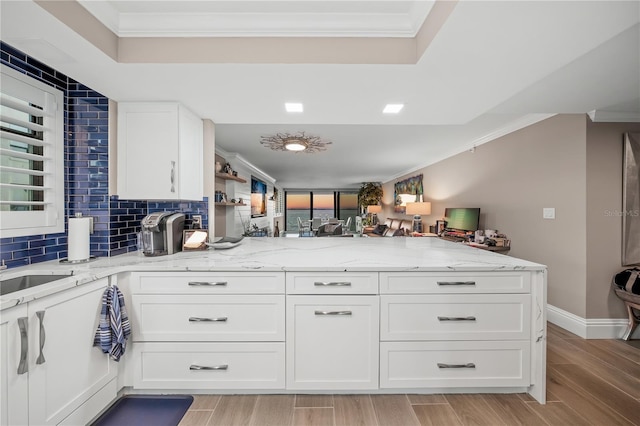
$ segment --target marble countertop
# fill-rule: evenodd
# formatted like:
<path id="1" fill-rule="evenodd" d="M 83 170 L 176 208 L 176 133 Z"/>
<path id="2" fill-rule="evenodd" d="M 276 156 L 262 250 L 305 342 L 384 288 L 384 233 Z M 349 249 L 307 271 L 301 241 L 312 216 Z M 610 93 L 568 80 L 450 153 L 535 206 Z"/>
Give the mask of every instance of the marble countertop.
<path id="1" fill-rule="evenodd" d="M 244 238 L 238 246 L 229 249 L 183 252 L 168 256 L 146 257 L 139 252 L 107 258 L 100 258 L 83 264 L 71 264 L 52 261 L 6 270 L 0 273 L 0 280 L 26 275 L 47 275 L 63 274 L 69 277 L 36 287 L 0 296 L 0 309 L 4 309 L 118 273 L 134 271 L 283 271 L 475 271 L 518 270 L 546 270 L 544 265 L 435 238 Z"/>

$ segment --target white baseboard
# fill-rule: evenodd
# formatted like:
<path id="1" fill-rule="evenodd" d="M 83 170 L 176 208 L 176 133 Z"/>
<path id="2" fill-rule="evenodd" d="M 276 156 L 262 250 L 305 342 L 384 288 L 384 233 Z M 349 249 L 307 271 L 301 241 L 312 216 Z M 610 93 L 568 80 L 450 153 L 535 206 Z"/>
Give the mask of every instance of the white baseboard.
<path id="1" fill-rule="evenodd" d="M 627 329 L 628 319 L 586 319 L 573 314 L 551 305 L 547 305 L 547 320 L 552 323 L 585 339 L 617 339 L 621 337 Z M 631 338 L 637 338 L 640 334 L 640 327 L 639 327 Z"/>

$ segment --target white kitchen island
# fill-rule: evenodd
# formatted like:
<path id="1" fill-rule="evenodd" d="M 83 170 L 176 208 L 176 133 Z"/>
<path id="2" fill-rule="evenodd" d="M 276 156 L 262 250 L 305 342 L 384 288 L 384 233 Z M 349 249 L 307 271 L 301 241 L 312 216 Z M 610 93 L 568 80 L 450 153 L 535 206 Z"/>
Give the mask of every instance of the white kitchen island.
<path id="1" fill-rule="evenodd" d="M 134 253 L 73 266 L 50 262 L 4 271 L 1 279 L 24 274 L 73 274 L 69 278 L 0 297 L 3 315 L 24 305 L 107 278 L 124 292 L 133 329 L 132 338 L 119 366 L 119 375 L 103 398 L 111 398 L 115 389 L 126 392 L 197 393 L 447 393 L 474 392 L 529 393 L 541 403 L 545 403 L 546 323 L 546 266 L 433 238 L 340 238 L 330 239 L 246 238 L 234 249 L 185 252 L 163 257 L 147 257 Z M 93 327 L 97 318 L 81 318 Z M 101 405 L 95 399 L 84 404 Z M 3 332 L 17 332 L 9 326 Z"/>

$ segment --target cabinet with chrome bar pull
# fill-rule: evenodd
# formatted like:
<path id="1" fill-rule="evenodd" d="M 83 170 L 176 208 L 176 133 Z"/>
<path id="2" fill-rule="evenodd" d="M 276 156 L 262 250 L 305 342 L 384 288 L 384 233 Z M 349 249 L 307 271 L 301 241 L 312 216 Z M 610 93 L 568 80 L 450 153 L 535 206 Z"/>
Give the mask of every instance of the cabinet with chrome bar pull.
<path id="1" fill-rule="evenodd" d="M 491 273 L 466 272 L 452 273 L 381 273 L 381 365 L 380 374 L 380 388 L 415 388 L 526 387 L 532 384 L 531 369 L 532 302 L 531 289 L 531 277 L 528 272 L 515 272 Z"/>
<path id="2" fill-rule="evenodd" d="M 379 316 L 378 274 L 374 272 L 312 273 L 287 273 L 287 389 L 298 390 L 365 390 L 378 388 Z"/>
<path id="3" fill-rule="evenodd" d="M 121 199 L 168 200 L 203 200 L 203 121 L 184 106 L 176 102 L 119 102 L 118 108 L 117 157 L 117 193 Z"/>
<path id="4" fill-rule="evenodd" d="M 103 292 L 107 286 L 107 278 L 49 296 L 3 311 L 0 323 L 2 404 L 0 418 L 0 425 L 26 425 L 83 424 L 88 422 L 106 405 L 116 397 L 116 372 L 115 363 L 97 347 L 91 347 L 100 313 Z"/>
<path id="5" fill-rule="evenodd" d="M 133 272 L 129 274 L 133 351 L 130 384 L 137 390 L 212 390 L 240 392 L 250 390 L 298 392 L 315 391 L 462 392 L 480 392 L 489 388 L 505 392 L 530 392 L 538 401 L 544 402 L 544 362 L 545 302 L 544 271 L 508 271 L 378 272 L 374 271 L 322 272 L 241 271 L 237 272 Z"/>
<path id="6" fill-rule="evenodd" d="M 285 307 L 284 276 L 283 272 L 237 273 L 132 273 L 130 278 L 132 310 L 131 316 L 134 346 L 133 387 L 139 389 L 283 389 L 285 385 L 284 372 Z"/>

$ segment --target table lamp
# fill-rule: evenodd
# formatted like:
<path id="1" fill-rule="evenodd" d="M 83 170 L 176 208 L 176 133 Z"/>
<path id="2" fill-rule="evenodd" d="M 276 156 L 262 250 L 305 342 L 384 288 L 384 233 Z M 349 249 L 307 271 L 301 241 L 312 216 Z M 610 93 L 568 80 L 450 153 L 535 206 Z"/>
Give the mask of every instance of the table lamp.
<path id="1" fill-rule="evenodd" d="M 431 215 L 431 202 L 408 202 L 406 205 L 406 214 L 410 214 L 414 215 L 413 220 L 412 228 L 413 232 L 417 232 L 422 233 L 422 226 L 421 215 Z"/>
<path id="2" fill-rule="evenodd" d="M 370 205 L 368 206 L 367 207 L 367 214 L 371 214 L 371 221 L 372 225 L 378 224 L 377 223 L 377 213 L 380 213 L 382 210 L 382 206 L 378 205 Z"/>

